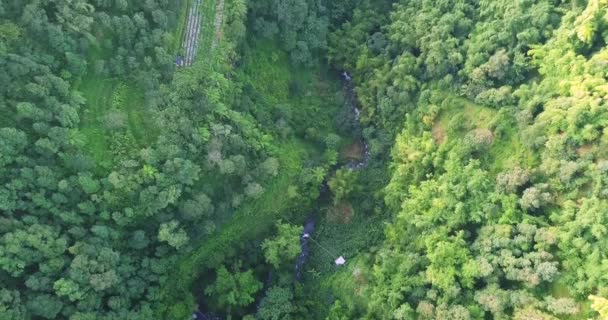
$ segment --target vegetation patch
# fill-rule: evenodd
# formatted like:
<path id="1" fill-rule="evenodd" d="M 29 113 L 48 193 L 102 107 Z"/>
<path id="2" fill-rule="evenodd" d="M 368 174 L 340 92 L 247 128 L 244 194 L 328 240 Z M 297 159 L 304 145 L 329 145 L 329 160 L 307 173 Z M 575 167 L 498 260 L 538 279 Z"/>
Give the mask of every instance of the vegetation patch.
<path id="1" fill-rule="evenodd" d="M 608 319 L 608 81 L 606 76 L 608 12 L 607 0 L 566 1 L 458 0 L 259 0 L 111 0 L 17 1 L 0 2 L 0 170 L 0 319 L 165 319 L 210 318 L 275 320 L 280 319 L 417 319 L 421 320 L 526 319 L 558 320 Z M 186 55 L 186 68 L 176 68 L 176 57 Z"/>
<path id="2" fill-rule="evenodd" d="M 292 210 L 297 208 L 290 197 L 283 192 L 296 184 L 295 180 L 302 168 L 301 144 L 294 142 L 282 146 L 279 160 L 282 169 L 280 175 L 266 188 L 266 192 L 259 199 L 246 203 L 234 213 L 226 227 L 202 241 L 195 250 L 186 254 L 177 262 L 171 282 L 163 291 L 164 306 L 171 306 L 168 310 L 162 312 L 169 318 L 186 318 L 194 308 L 195 299 L 191 294 L 194 282 L 203 269 L 217 267 L 233 249 L 253 240 L 266 233 L 274 224 L 278 220 Z M 278 198 L 277 194 L 284 194 Z"/>
<path id="3" fill-rule="evenodd" d="M 143 93 L 136 87 L 127 84 L 123 81 L 91 75 L 84 78 L 78 87 L 87 101 L 82 113 L 81 129 L 86 141 L 85 148 L 101 167 L 110 168 L 117 158 L 149 145 L 155 141 L 158 130 L 155 124 L 155 113 L 145 109 Z"/>

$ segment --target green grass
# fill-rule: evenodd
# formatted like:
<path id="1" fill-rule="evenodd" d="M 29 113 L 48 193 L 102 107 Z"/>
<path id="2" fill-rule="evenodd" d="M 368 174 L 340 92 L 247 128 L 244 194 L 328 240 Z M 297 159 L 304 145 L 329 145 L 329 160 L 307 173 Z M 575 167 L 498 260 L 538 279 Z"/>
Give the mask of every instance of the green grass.
<path id="1" fill-rule="evenodd" d="M 253 89 L 263 100 L 257 103 L 264 106 L 265 110 L 273 110 L 281 112 L 287 111 L 290 115 L 292 121 L 291 125 L 301 136 L 306 128 L 315 128 L 321 138 L 330 133 L 335 133 L 334 121 L 342 104 L 337 99 L 336 93 L 341 91 L 340 84 L 336 77 L 330 73 L 325 65 L 318 63 L 311 67 L 293 67 L 290 62 L 288 54 L 281 49 L 278 42 L 270 40 L 249 39 L 249 47 L 242 59 L 243 63 L 238 75 L 241 81 L 251 85 Z"/>
<path id="2" fill-rule="evenodd" d="M 109 152 L 109 144 L 108 137 L 103 126 L 103 120 L 104 113 L 111 101 L 113 90 L 115 86 L 115 81 L 90 76 L 83 79 L 78 88 L 83 94 L 87 102 L 80 115 L 81 119 L 81 132 L 84 134 L 86 143 L 85 148 L 92 156 L 97 163 L 104 167 L 109 167 L 113 162 Z"/>
<path id="3" fill-rule="evenodd" d="M 102 77 L 90 72 L 86 77 L 81 80 L 77 89 L 82 92 L 87 102 L 80 114 L 81 118 L 81 130 L 85 139 L 85 149 L 101 167 L 108 168 L 113 165 L 115 156 L 112 151 L 113 140 L 111 136 L 112 132 L 105 127 L 105 116 L 113 109 L 124 113 L 126 117 L 126 127 L 123 134 L 129 136 L 126 147 L 130 149 L 137 149 L 152 143 L 159 132 L 153 121 L 153 115 L 145 109 L 143 93 L 140 89 L 122 80 Z"/>
<path id="4" fill-rule="evenodd" d="M 338 269 L 333 273 L 319 280 L 321 292 L 329 292 L 344 305 L 348 305 L 350 310 L 365 310 L 368 303 L 367 298 L 364 294 L 368 286 L 367 280 L 364 278 L 369 276 L 362 273 L 369 270 L 370 266 L 364 263 L 359 255 L 348 260 L 346 265 Z M 327 313 L 332 305 L 327 305 Z M 360 276 L 354 275 L 360 271 Z"/>
<path id="5" fill-rule="evenodd" d="M 447 130 L 450 120 L 460 114 L 463 114 L 469 126 L 475 128 L 488 128 L 492 121 L 496 115 L 496 110 L 491 108 L 479 105 L 467 99 L 450 94 L 446 94 L 446 98 L 450 101 L 450 105 L 446 110 L 442 110 L 439 116 L 440 125 Z M 450 135 L 455 132 L 449 132 Z"/>
<path id="6" fill-rule="evenodd" d="M 286 53 L 278 48 L 277 44 L 272 41 L 263 41 L 255 42 L 252 49 L 243 58 L 243 63 L 242 74 L 246 76 L 245 82 L 250 83 L 259 94 L 264 97 L 267 103 L 271 106 L 289 102 L 289 84 L 292 80 L 293 73 L 290 70 L 288 57 Z"/>
<path id="7" fill-rule="evenodd" d="M 214 23 L 216 11 L 217 0 L 203 0 L 203 2 L 201 5 L 201 13 L 202 17 L 201 24 L 201 28 L 199 36 L 199 45 L 198 56 L 202 58 L 207 59 L 210 61 L 214 61 L 214 53 L 211 49 L 212 42 L 215 36 L 215 30 Z"/>
<path id="8" fill-rule="evenodd" d="M 538 164 L 538 155 L 533 152 L 522 143 L 516 124 L 503 129 L 503 135 L 496 138 L 485 159 L 491 174 L 495 174 L 518 165 L 524 167 L 531 167 Z M 477 104 L 465 98 L 456 96 L 452 94 L 445 94 L 450 101 L 449 107 L 441 112 L 438 120 L 438 124 L 445 132 L 448 138 L 463 138 L 467 131 L 462 131 L 456 132 L 449 129 L 449 124 L 450 120 L 458 116 L 462 116 L 468 127 L 473 128 L 491 129 L 499 116 L 498 110 Z M 501 119 L 497 122 L 502 123 L 509 121 L 505 119 Z"/>
<path id="9" fill-rule="evenodd" d="M 195 250 L 181 257 L 173 270 L 171 280 L 161 292 L 163 310 L 159 311 L 169 319 L 186 319 L 193 309 L 195 302 L 192 292 L 194 282 L 202 271 L 206 268 L 213 268 L 222 262 L 228 252 L 241 244 L 258 238 L 265 233 L 294 206 L 292 199 L 287 198 L 285 191 L 290 185 L 294 184 L 302 167 L 302 150 L 307 148 L 299 142 L 293 141 L 281 146 L 279 156 L 281 167 L 280 174 L 266 187 L 266 191 L 260 198 L 246 203 L 235 212 L 225 227 L 209 237 L 202 240 Z"/>
<path id="10" fill-rule="evenodd" d="M 173 33 L 173 37 L 172 42 L 170 46 L 170 52 L 176 55 L 180 52 L 182 46 L 188 15 L 189 10 L 192 0 L 184 0 L 184 4 L 182 6 L 176 25 L 176 27 Z"/>
<path id="11" fill-rule="evenodd" d="M 134 86 L 125 84 L 124 82 L 117 86 L 114 95 L 121 97 L 120 102 L 116 107 L 118 109 L 125 112 L 127 116 L 128 132 L 134 136 L 138 146 L 142 147 L 150 144 L 154 142 L 155 138 L 158 134 L 158 129 L 155 125 L 152 115 L 145 107 L 145 102 L 143 92 L 138 88 Z"/>

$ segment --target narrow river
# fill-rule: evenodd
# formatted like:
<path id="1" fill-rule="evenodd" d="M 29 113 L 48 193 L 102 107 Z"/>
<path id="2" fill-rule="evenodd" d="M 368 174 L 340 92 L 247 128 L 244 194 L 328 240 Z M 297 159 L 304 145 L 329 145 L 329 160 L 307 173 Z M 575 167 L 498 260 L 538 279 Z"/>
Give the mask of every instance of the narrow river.
<path id="1" fill-rule="evenodd" d="M 312 237 L 315 230 L 315 220 L 314 215 L 310 215 L 307 219 L 303 229 L 300 239 L 301 252 L 296 260 L 295 267 L 295 277 L 297 281 L 301 280 L 303 271 L 306 263 L 309 257 L 311 248 L 310 243 Z M 345 98 L 345 105 L 344 107 L 351 111 L 356 121 L 356 125 L 360 127 L 360 111 L 351 76 L 347 72 L 343 72 L 341 77 L 342 81 L 342 88 Z M 350 170 L 360 170 L 365 168 L 369 165 L 370 157 L 369 144 L 364 140 L 362 141 L 363 149 L 363 155 L 359 161 L 352 160 L 344 165 Z M 322 188 L 327 188 L 326 183 Z"/>
<path id="2" fill-rule="evenodd" d="M 314 233 L 316 225 L 315 217 L 312 213 L 306 220 L 299 241 L 300 241 L 301 251 L 296 260 L 294 268 L 296 282 L 301 280 L 312 249 L 311 243 Z M 343 72 L 341 76 L 342 90 L 345 98 L 343 107 L 347 109 L 354 118 L 356 127 L 354 131 L 361 131 L 359 120 L 360 118 L 360 111 L 351 76 L 347 72 Z M 369 165 L 370 159 L 370 153 L 367 141 L 361 141 L 363 148 L 362 155 L 359 160 L 352 160 L 342 165 L 335 168 L 335 170 L 345 167 L 351 170 L 360 170 L 365 168 Z M 222 318 L 212 313 L 203 313 L 198 311 L 193 314 L 193 319 L 198 320 L 218 320 Z M 274 276 L 271 270 L 268 275 L 264 285 L 263 292 L 269 288 L 273 281 Z M 325 181 L 321 194 L 328 192 L 328 187 Z M 255 309 L 259 309 L 262 299 L 258 298 Z M 321 195 L 317 202 L 321 201 Z M 359 138 L 358 134 L 355 138 Z"/>

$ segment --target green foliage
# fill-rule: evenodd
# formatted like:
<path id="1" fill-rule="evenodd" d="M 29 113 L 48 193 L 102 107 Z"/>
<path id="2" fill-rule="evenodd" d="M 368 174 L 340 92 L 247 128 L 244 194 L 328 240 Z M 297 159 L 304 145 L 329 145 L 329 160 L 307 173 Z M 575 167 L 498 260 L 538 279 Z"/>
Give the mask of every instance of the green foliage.
<path id="1" fill-rule="evenodd" d="M 328 185 L 334 196 L 333 199 L 334 204 L 337 204 L 346 199 L 357 187 L 357 181 L 358 175 L 356 171 L 347 169 L 341 169 L 336 171 L 335 175 L 329 180 Z"/>
<path id="2" fill-rule="evenodd" d="M 161 224 L 158 234 L 158 238 L 160 241 L 167 242 L 172 248 L 179 249 L 186 244 L 189 240 L 187 234 L 183 228 L 180 228 L 178 221 L 172 221 L 168 223 Z"/>
<path id="3" fill-rule="evenodd" d="M 263 320 L 271 320 L 292 319 L 292 315 L 295 310 L 295 306 L 293 302 L 293 293 L 289 288 L 285 288 L 276 286 L 268 289 L 257 313 L 258 317 Z"/>
<path id="4" fill-rule="evenodd" d="M 350 71 L 357 86 L 356 91 L 362 106 L 362 121 L 371 127 L 365 130 L 373 146 L 382 134 L 396 137 L 392 151 L 391 180 L 382 195 L 394 218 L 387 226 L 385 243 L 373 250 L 374 264 L 368 271 L 373 274 L 369 287 L 361 295 L 369 301 L 361 311 L 361 306 L 347 305 L 344 315 L 355 312 L 369 318 L 500 318 L 578 319 L 590 314 L 579 300 L 596 290 L 603 291 L 606 285 L 596 276 L 605 272 L 600 208 L 604 197 L 603 160 L 605 110 L 601 108 L 606 84 L 599 67 L 605 55 L 606 2 L 600 1 L 577 2 L 567 5 L 552 1 L 528 1 L 517 3 L 506 1 L 399 1 L 390 9 L 371 1 L 363 1 L 361 7 L 353 10 L 352 20 L 341 25 L 330 36 L 329 56 L 333 63 Z M 556 281 L 566 284 L 568 291 L 553 297 L 546 288 Z M 389 15 L 372 15 L 373 10 L 389 10 Z"/>
<path id="5" fill-rule="evenodd" d="M 593 309 L 600 314 L 600 319 L 605 319 L 608 315 L 608 300 L 604 298 L 592 295 L 590 295 L 589 298 L 593 303 L 592 306 Z"/>
<path id="6" fill-rule="evenodd" d="M 206 267 L 215 268 L 234 253 L 234 248 L 241 243 L 246 243 L 262 236 L 269 229 L 287 212 L 307 203 L 303 195 L 295 199 L 286 197 L 281 197 L 277 199 L 276 195 L 285 191 L 293 184 L 297 184 L 298 173 L 302 170 L 302 151 L 304 145 L 296 143 L 281 146 L 282 151 L 278 158 L 283 170 L 270 184 L 262 196 L 241 206 L 233 215 L 230 222 L 223 228 L 197 245 L 195 250 L 181 257 L 173 274 L 172 280 L 162 291 L 162 301 L 161 308 L 158 312 L 167 314 L 171 317 L 187 317 L 194 299 L 189 291 L 193 284 L 199 271 Z M 184 297 L 191 297 L 185 301 Z M 181 306 L 179 309 L 172 306 Z M 168 310 L 168 305 L 173 308 Z"/>
<path id="7" fill-rule="evenodd" d="M 196 309 L 193 288 L 204 288 L 207 306 L 229 317 L 250 318 L 257 295 L 263 298 L 255 316 L 262 319 L 577 319 L 606 316 L 607 268 L 608 129 L 606 62 L 608 58 L 608 3 L 604 0 L 575 1 L 443 0 L 356 1 L 270 0 L 216 0 L 202 1 L 199 55 L 192 67 L 175 69 L 190 1 L 126 0 L 8 1 L 0 3 L 0 188 L 0 319 L 186 319 Z M 293 284 L 291 267 L 300 250 L 301 227 L 281 223 L 281 218 L 300 222 L 310 213 L 318 218 L 314 238 L 325 250 L 312 249 L 302 283 Z M 369 164 L 360 170 L 335 169 L 342 144 L 361 140 L 369 147 Z M 261 280 L 272 267 L 277 275 L 263 295 Z M 346 266 L 332 266 L 328 251 L 347 257 Z M 319 214 L 328 212 L 344 214 L 343 225 Z M 352 80 L 340 82 L 333 70 L 347 71 Z M 319 197 L 326 178 L 333 198 Z M 352 116 L 355 105 L 362 113 Z"/>
<path id="8" fill-rule="evenodd" d="M 281 136 L 276 129 L 241 108 L 243 82 L 233 78 L 239 42 L 243 39 L 247 2 L 226 0 L 227 14 L 217 35 L 224 33 L 209 59 L 199 59 L 192 68 L 176 71 L 170 53 L 174 24 L 186 1 L 109 2 L 93 0 L 44 3 L 12 3 L 0 5 L 0 74 L 0 111 L 7 116 L 0 118 L 0 221 L 0 276 L 1 280 L 0 318 L 146 319 L 175 314 L 189 316 L 193 310 L 190 286 L 201 271 L 199 261 L 217 266 L 242 243 L 262 237 L 281 215 L 309 204 L 309 195 L 298 181 L 302 162 L 312 148 L 289 136 Z M 278 202 L 275 195 L 291 187 L 301 191 Z M 181 268 L 179 253 L 198 262 Z M 201 243 L 207 256 L 200 260 L 196 250 Z M 205 0 L 204 15 L 216 15 L 208 10 L 211 2 Z M 235 206 L 241 209 L 229 220 Z M 291 139 L 280 145 L 278 139 Z M 175 271 L 187 270 L 187 276 Z M 273 192 L 266 197 L 262 190 Z M 170 290 L 175 283 L 179 290 Z"/>
<path id="9" fill-rule="evenodd" d="M 262 283 L 257 281 L 251 270 L 242 272 L 238 271 L 231 273 L 223 266 L 217 270 L 216 280 L 209 286 L 205 290 L 205 294 L 211 297 L 217 302 L 218 306 L 230 308 L 235 307 L 244 307 L 255 301 L 254 294 L 262 288 Z"/>
<path id="10" fill-rule="evenodd" d="M 295 226 L 279 222 L 276 224 L 277 234 L 273 239 L 267 239 L 262 243 L 262 247 L 266 261 L 271 264 L 274 268 L 279 269 L 281 266 L 290 265 L 300 252 L 299 238 L 303 228 L 298 226 Z"/>
<path id="11" fill-rule="evenodd" d="M 326 48 L 326 37 L 328 29 L 328 19 L 323 4 L 314 1 L 306 0 L 290 0 L 284 1 L 270 0 L 252 2 L 252 10 L 255 18 L 254 27 L 257 32 L 267 37 L 272 37 L 277 35 L 284 49 L 288 51 L 292 62 L 297 65 L 304 65 L 308 66 L 312 65 L 313 59 L 312 54 L 318 51 Z"/>

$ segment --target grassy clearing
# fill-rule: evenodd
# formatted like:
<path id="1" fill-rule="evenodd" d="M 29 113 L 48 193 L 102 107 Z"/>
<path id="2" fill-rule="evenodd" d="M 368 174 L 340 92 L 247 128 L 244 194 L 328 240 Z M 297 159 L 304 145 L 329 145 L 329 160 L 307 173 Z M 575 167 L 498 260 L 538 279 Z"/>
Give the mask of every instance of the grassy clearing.
<path id="1" fill-rule="evenodd" d="M 78 87 L 87 101 L 85 108 L 81 113 L 81 130 L 85 137 L 85 148 L 99 165 L 103 167 L 107 167 L 111 166 L 113 162 L 109 152 L 109 138 L 106 134 L 103 124 L 103 118 L 106 107 L 110 104 L 114 86 L 117 82 L 107 79 L 100 79 L 96 77 L 89 76 L 82 80 Z"/>
<path id="2" fill-rule="evenodd" d="M 108 78 L 91 73 L 80 81 L 78 88 L 83 94 L 87 101 L 84 109 L 81 113 L 81 130 L 86 140 L 85 149 L 101 167 L 108 168 L 112 166 L 114 162 L 113 146 L 115 142 L 112 136 L 114 131 L 108 128 L 106 118 L 110 112 L 118 112 L 123 114 L 126 121 L 124 128 L 118 132 L 127 136 L 126 143 L 122 148 L 138 148 L 148 145 L 153 142 L 158 132 L 153 121 L 153 116 L 145 109 L 143 93 L 140 89 L 121 80 Z"/>
<path id="3" fill-rule="evenodd" d="M 369 270 L 370 266 L 366 265 L 360 257 L 356 256 L 348 261 L 348 262 L 345 266 L 334 273 L 326 277 L 321 283 L 321 290 L 330 292 L 345 305 L 349 305 L 353 307 L 352 309 L 365 309 L 367 302 L 366 298 L 363 294 L 368 286 L 368 281 L 363 273 L 363 270 Z"/>
<path id="4" fill-rule="evenodd" d="M 117 103 L 114 107 L 126 113 L 127 114 L 128 130 L 129 134 L 133 135 L 136 141 L 138 146 L 142 147 L 150 144 L 154 142 L 155 138 L 158 134 L 158 128 L 156 127 L 152 116 L 145 107 L 145 102 L 143 92 L 136 87 L 128 85 L 123 82 L 116 89 L 114 93 L 115 100 L 114 102 Z"/>
<path id="5" fill-rule="evenodd" d="M 285 215 L 295 204 L 285 195 L 285 191 L 293 184 L 301 171 L 303 155 L 302 150 L 307 148 L 299 142 L 293 141 L 283 145 L 279 157 L 281 168 L 279 176 L 266 188 L 266 192 L 258 199 L 248 202 L 238 209 L 225 227 L 209 237 L 202 240 L 195 250 L 182 257 L 177 263 L 171 280 L 160 294 L 165 301 L 161 304 L 169 309 L 160 311 L 169 319 L 186 319 L 192 312 L 195 302 L 192 292 L 194 282 L 200 273 L 206 268 L 211 268 L 220 264 L 228 252 L 241 244 L 258 238 L 274 225 L 276 221 Z"/>
<path id="6" fill-rule="evenodd" d="M 93 67 L 96 61 L 108 58 L 113 53 L 99 45 L 94 45 L 89 52 L 88 61 L 90 66 L 85 76 L 79 80 L 75 87 L 81 92 L 86 100 L 86 104 L 79 114 L 81 120 L 80 129 L 84 136 L 85 142 L 84 148 L 92 157 L 101 168 L 109 168 L 113 166 L 116 155 L 114 151 L 118 148 L 125 149 L 134 149 L 152 144 L 158 134 L 158 129 L 155 125 L 153 114 L 145 108 L 144 90 L 134 85 L 131 80 L 115 78 L 96 73 Z M 116 142 L 112 135 L 114 131 L 107 128 L 106 121 L 107 113 L 116 111 L 122 113 L 126 119 L 125 128 L 120 132 L 124 137 L 120 142 L 120 146 L 116 147 Z"/>
<path id="7" fill-rule="evenodd" d="M 290 71 L 288 57 L 286 53 L 278 48 L 278 47 L 273 41 L 261 41 L 255 43 L 254 47 L 243 57 L 243 63 L 242 74 L 244 77 L 243 82 L 251 84 L 255 90 L 263 97 L 269 105 L 275 105 L 289 102 L 289 84 L 292 80 L 292 74 Z"/>
<path id="8" fill-rule="evenodd" d="M 291 125 L 302 136 L 305 129 L 310 128 L 317 130 L 320 137 L 324 137 L 331 133 L 335 133 L 334 121 L 342 104 L 337 97 L 341 89 L 339 83 L 326 67 L 319 63 L 310 68 L 304 67 L 294 68 L 290 63 L 288 55 L 280 48 L 278 43 L 270 40 L 256 40 L 250 39 L 250 46 L 243 58 L 243 66 L 238 75 L 243 83 L 250 84 L 261 99 L 259 103 L 265 105 L 264 109 L 279 111 L 288 110 L 291 118 Z"/>
<path id="9" fill-rule="evenodd" d="M 438 121 L 439 125 L 444 131 L 448 132 L 448 136 L 452 136 L 454 134 L 457 136 L 462 136 L 465 132 L 458 132 L 450 129 L 449 125 L 451 120 L 458 117 L 463 117 L 468 125 L 473 128 L 481 128 L 488 129 L 496 115 L 496 110 L 485 106 L 478 105 L 467 99 L 448 94 L 446 97 L 450 101 L 449 106 L 447 109 L 441 111 Z"/>
<path id="10" fill-rule="evenodd" d="M 459 119 L 470 128 L 493 129 L 494 123 L 504 123 L 509 121 L 504 119 L 497 120 L 500 115 L 498 110 L 477 104 L 465 98 L 449 95 L 447 99 L 450 99 L 449 107 L 441 112 L 433 128 L 434 135 L 440 135 L 445 138 L 463 138 L 467 131 L 463 130 L 458 131 L 450 128 L 450 121 L 453 119 Z M 502 128 L 502 134 L 496 138 L 485 160 L 490 165 L 489 170 L 492 174 L 496 174 L 504 170 L 517 166 L 530 167 L 535 165 L 538 161 L 538 156 L 527 148 L 520 139 L 517 126 L 514 124 L 511 126 Z"/>

